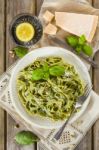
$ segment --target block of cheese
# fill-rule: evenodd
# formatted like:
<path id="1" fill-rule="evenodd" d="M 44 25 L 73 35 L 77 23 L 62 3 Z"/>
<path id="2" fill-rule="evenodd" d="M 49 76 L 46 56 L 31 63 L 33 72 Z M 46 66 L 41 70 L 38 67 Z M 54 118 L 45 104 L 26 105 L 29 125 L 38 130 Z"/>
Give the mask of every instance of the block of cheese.
<path id="1" fill-rule="evenodd" d="M 83 34 L 85 35 L 88 42 L 91 42 L 95 33 L 98 22 L 98 16 L 94 15 L 80 14 L 75 13 L 59 12 L 55 12 L 55 18 L 57 27 L 58 26 L 62 29 L 75 35 L 79 36 Z"/>
<path id="2" fill-rule="evenodd" d="M 50 23 L 45 27 L 44 32 L 45 33 L 51 35 L 55 35 L 57 31 L 57 27 L 54 25 Z"/>
<path id="3" fill-rule="evenodd" d="M 46 22 L 51 22 L 54 17 L 54 16 L 51 12 L 47 10 L 44 14 L 43 17 Z"/>

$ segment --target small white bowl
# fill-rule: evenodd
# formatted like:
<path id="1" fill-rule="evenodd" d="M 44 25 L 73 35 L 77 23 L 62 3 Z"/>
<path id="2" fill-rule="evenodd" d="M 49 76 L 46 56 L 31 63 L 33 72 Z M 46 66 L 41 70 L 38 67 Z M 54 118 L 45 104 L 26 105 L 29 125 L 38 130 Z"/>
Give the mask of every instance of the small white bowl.
<path id="1" fill-rule="evenodd" d="M 13 105 L 19 115 L 28 123 L 34 126 L 42 128 L 47 129 L 59 128 L 63 123 L 65 121 L 57 121 L 55 122 L 51 120 L 35 116 L 30 116 L 25 110 L 23 106 L 22 106 L 17 93 L 16 86 L 16 79 L 19 72 L 21 70 L 28 65 L 33 62 L 39 57 L 57 56 L 61 57 L 67 62 L 74 65 L 83 80 L 84 80 L 91 85 L 91 80 L 87 69 L 83 62 L 74 54 L 71 52 L 65 49 L 57 47 L 52 47 L 48 46 L 50 47 L 43 47 L 30 52 L 18 62 L 13 71 L 11 76 L 10 85 L 10 94 Z M 90 99 L 90 94 L 89 96 L 84 103 L 81 110 L 73 116 L 70 122 L 74 122 L 76 120 L 82 115 L 86 108 L 88 104 Z"/>

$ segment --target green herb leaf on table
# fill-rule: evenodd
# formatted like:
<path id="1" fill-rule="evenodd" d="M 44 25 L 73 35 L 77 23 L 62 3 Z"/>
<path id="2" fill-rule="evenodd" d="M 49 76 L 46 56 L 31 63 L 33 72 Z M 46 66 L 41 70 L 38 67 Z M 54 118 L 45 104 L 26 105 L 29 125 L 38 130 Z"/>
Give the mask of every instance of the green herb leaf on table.
<path id="1" fill-rule="evenodd" d="M 86 55 L 91 56 L 92 56 L 93 52 L 93 50 L 91 46 L 87 44 L 84 44 L 83 49 L 83 51 Z"/>
<path id="2" fill-rule="evenodd" d="M 86 39 L 85 35 L 81 35 L 78 39 L 78 44 L 80 45 L 84 45 L 86 41 Z"/>
<path id="3" fill-rule="evenodd" d="M 22 145 L 29 145 L 35 142 L 39 141 L 39 139 L 36 135 L 29 131 L 22 131 L 18 133 L 17 133 L 15 137 L 16 143 Z"/>
<path id="4" fill-rule="evenodd" d="M 66 37 L 66 40 L 69 45 L 73 47 L 76 47 L 78 44 L 78 37 L 76 36 L 72 36 L 74 35 Z"/>
<path id="5" fill-rule="evenodd" d="M 78 54 L 82 51 L 82 45 L 77 45 L 75 49 Z"/>
<path id="6" fill-rule="evenodd" d="M 49 68 L 49 71 L 50 75 L 55 76 L 60 76 L 64 74 L 65 72 L 65 68 L 62 66 L 60 66 L 56 65 L 58 66 L 53 66 Z"/>
<path id="7" fill-rule="evenodd" d="M 67 37 L 66 36 L 66 40 L 69 45 L 74 48 L 77 53 L 80 54 L 78 53 L 82 52 L 87 55 L 90 56 L 92 56 L 93 52 L 93 49 L 92 48 L 87 42 L 85 35 L 82 35 L 79 37 L 72 35 Z"/>
<path id="8" fill-rule="evenodd" d="M 13 50 L 17 57 L 21 58 L 27 54 L 28 52 L 28 48 L 19 46 L 18 46 L 14 48 L 13 49 Z"/>

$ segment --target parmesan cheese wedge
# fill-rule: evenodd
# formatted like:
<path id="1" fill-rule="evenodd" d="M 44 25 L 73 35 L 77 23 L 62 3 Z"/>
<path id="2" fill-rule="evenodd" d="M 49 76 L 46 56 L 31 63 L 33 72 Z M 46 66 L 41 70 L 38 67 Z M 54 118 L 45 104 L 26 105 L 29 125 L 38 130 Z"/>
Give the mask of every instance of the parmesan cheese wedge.
<path id="1" fill-rule="evenodd" d="M 57 31 L 57 27 L 54 25 L 50 23 L 45 27 L 44 32 L 45 33 L 51 35 L 55 35 Z"/>
<path id="2" fill-rule="evenodd" d="M 51 12 L 47 10 L 44 14 L 43 17 L 46 22 L 51 22 L 54 17 L 54 16 Z"/>
<path id="3" fill-rule="evenodd" d="M 81 36 L 83 34 L 85 35 L 88 42 L 91 42 L 95 33 L 98 22 L 98 16 L 94 15 L 80 14 L 75 13 L 59 12 L 55 12 L 55 18 L 57 27 L 58 26 L 64 30 L 78 36 Z"/>

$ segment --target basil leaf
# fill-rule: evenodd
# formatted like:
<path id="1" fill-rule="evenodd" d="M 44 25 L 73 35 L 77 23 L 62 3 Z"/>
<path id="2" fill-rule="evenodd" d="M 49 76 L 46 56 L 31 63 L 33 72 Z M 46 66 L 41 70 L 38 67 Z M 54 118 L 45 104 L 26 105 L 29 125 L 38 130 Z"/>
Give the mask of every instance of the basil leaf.
<path id="1" fill-rule="evenodd" d="M 85 35 L 81 35 L 80 37 L 75 36 L 71 35 L 73 36 L 68 36 L 66 39 L 66 40 L 71 47 L 75 48 L 75 49 L 78 54 L 82 51 L 84 53 L 89 56 L 92 56 L 93 52 L 93 51 L 92 47 L 88 44 L 87 45 L 87 41 Z"/>
<path id="2" fill-rule="evenodd" d="M 84 45 L 86 41 L 86 39 L 85 35 L 81 35 L 78 40 L 79 45 Z"/>
<path id="3" fill-rule="evenodd" d="M 39 141 L 39 139 L 36 135 L 29 131 L 22 131 L 18 133 L 17 133 L 15 137 L 16 142 L 21 145 L 29 145 L 35 142 Z"/>
<path id="4" fill-rule="evenodd" d="M 67 42 L 70 46 L 75 47 L 77 46 L 78 42 L 78 37 L 74 36 L 68 36 L 66 39 Z"/>
<path id="5" fill-rule="evenodd" d="M 43 78 L 45 80 L 49 79 L 49 72 L 45 72 Z"/>
<path id="6" fill-rule="evenodd" d="M 28 49 L 29 48 L 18 46 L 13 49 L 13 50 L 15 53 L 17 57 L 21 58 L 27 54 L 28 53 Z"/>
<path id="7" fill-rule="evenodd" d="M 62 66 L 52 66 L 49 70 L 50 75 L 56 76 L 60 76 L 64 74 L 65 72 L 65 68 Z"/>
<path id="8" fill-rule="evenodd" d="M 43 67 L 44 74 L 43 79 L 47 80 L 49 77 L 49 67 L 47 63 L 45 63 Z"/>
<path id="9" fill-rule="evenodd" d="M 43 79 L 44 74 L 43 69 L 39 68 L 35 70 L 32 72 L 32 79 L 34 80 L 38 80 Z"/>
<path id="10" fill-rule="evenodd" d="M 93 50 L 91 46 L 87 44 L 84 44 L 83 49 L 82 49 L 85 54 L 89 56 L 92 56 L 93 52 Z"/>
<path id="11" fill-rule="evenodd" d="M 47 64 L 46 62 L 42 68 L 39 68 L 33 71 L 32 75 L 32 79 L 35 80 L 41 80 L 42 79 L 47 80 L 49 77 L 49 66 Z"/>
<path id="12" fill-rule="evenodd" d="M 77 47 L 75 49 L 78 54 L 82 51 L 82 46 L 81 45 L 77 45 Z"/>
<path id="13" fill-rule="evenodd" d="M 44 72 L 45 72 L 49 71 L 49 67 L 47 63 L 46 62 L 43 66 L 43 68 Z"/>

